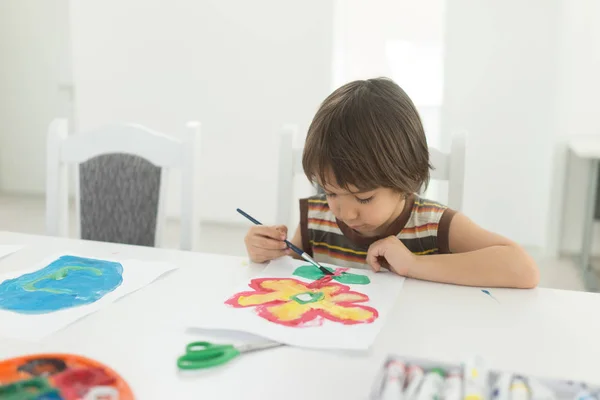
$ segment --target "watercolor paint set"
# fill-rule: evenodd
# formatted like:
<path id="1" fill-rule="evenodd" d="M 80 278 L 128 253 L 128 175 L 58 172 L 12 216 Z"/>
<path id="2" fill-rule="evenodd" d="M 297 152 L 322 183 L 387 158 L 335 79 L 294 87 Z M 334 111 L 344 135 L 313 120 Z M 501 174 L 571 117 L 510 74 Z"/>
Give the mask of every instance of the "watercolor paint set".
<path id="1" fill-rule="evenodd" d="M 393 356 L 389 356 L 380 370 L 371 389 L 370 400 L 389 400 L 393 399 L 412 400 L 429 400 L 433 399 L 456 400 L 594 400 L 600 400 L 600 386 L 589 385 L 583 382 L 549 379 L 522 375 L 510 372 L 488 370 L 483 359 L 479 357 L 474 357 L 459 365 Z"/>
<path id="2" fill-rule="evenodd" d="M 133 394 L 127 383 L 117 372 L 94 360 L 76 355 L 68 354 L 38 354 L 8 359 L 0 361 L 0 400 L 133 400 Z"/>

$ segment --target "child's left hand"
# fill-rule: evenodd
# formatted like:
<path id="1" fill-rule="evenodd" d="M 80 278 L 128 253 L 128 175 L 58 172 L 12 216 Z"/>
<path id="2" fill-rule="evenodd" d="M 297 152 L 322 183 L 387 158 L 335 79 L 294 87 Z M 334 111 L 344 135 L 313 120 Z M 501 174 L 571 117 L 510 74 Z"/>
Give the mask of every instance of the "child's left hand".
<path id="1" fill-rule="evenodd" d="M 402 276 L 407 276 L 412 265 L 416 262 L 417 256 L 410 252 L 402 242 L 396 236 L 390 236 L 374 243 L 369 247 L 366 260 L 370 267 L 377 273 L 382 267 L 388 267 L 381 263 L 383 263 L 382 257 L 386 262 L 391 270 Z"/>

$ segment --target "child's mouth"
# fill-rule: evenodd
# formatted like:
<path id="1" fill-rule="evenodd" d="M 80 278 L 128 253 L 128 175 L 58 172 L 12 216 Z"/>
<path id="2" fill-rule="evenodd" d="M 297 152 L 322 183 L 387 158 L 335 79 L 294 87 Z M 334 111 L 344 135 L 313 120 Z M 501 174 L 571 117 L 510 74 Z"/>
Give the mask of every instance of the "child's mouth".
<path id="1" fill-rule="evenodd" d="M 363 225 L 350 225 L 350 228 L 354 230 L 359 231 L 365 228 L 365 227 L 364 223 Z"/>

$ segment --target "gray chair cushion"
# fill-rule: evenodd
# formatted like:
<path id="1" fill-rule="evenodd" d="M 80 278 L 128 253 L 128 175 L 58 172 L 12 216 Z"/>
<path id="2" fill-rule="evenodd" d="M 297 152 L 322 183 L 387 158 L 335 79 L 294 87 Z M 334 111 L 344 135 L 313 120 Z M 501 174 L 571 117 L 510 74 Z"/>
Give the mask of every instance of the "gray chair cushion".
<path id="1" fill-rule="evenodd" d="M 80 165 L 80 193 L 81 239 L 109 242 L 148 246 L 155 246 L 156 228 L 160 190 L 161 168 L 138 156 L 127 154 L 108 154 L 95 157 Z"/>

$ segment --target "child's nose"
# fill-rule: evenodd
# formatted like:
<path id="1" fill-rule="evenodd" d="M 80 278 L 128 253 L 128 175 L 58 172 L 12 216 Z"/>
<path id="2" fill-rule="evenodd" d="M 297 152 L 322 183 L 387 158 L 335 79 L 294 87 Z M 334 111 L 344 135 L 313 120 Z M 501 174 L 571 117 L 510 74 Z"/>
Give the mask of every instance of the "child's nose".
<path id="1" fill-rule="evenodd" d="M 350 222 L 356 220 L 358 216 L 358 212 L 357 212 L 356 208 L 350 206 L 347 206 L 343 207 L 339 207 L 338 214 L 342 220 L 346 222 Z"/>

